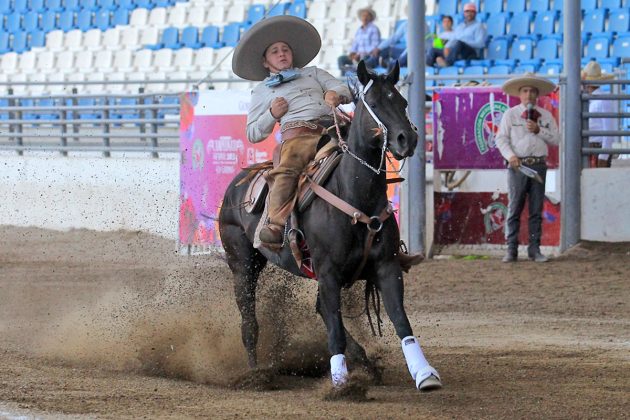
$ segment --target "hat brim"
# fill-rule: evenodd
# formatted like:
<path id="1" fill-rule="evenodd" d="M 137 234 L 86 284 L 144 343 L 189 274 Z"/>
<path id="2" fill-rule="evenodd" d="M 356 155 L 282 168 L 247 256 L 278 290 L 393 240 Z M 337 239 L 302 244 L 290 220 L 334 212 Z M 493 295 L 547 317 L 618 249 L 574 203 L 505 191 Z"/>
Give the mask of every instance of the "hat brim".
<path id="1" fill-rule="evenodd" d="M 541 96 L 547 95 L 555 90 L 556 86 L 554 83 L 546 79 L 534 76 L 522 76 L 507 80 L 502 86 L 502 90 L 509 95 L 514 96 L 519 96 L 519 92 L 522 87 L 528 86 L 536 88 Z"/>
<path id="2" fill-rule="evenodd" d="M 321 47 L 321 38 L 316 29 L 306 20 L 292 16 L 277 16 L 264 19 L 257 23 L 244 34 L 234 51 L 232 62 L 232 69 L 235 74 L 244 79 L 255 81 L 260 81 L 269 76 L 269 70 L 263 66 L 263 56 L 266 49 L 275 42 L 284 42 L 290 46 L 293 54 L 293 66 L 300 68 L 309 63 L 318 53 Z"/>
<path id="3" fill-rule="evenodd" d="M 583 80 L 589 81 L 593 81 L 606 80 L 612 79 L 616 76 L 615 75 L 606 73 L 602 73 L 598 76 L 588 76 L 588 75 L 583 78 Z"/>

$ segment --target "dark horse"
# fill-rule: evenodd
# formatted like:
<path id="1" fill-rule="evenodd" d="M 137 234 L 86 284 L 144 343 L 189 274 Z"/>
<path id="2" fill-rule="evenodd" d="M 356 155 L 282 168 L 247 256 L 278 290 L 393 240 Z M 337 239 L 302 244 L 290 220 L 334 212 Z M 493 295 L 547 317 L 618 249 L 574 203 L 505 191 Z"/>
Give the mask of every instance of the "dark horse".
<path id="1" fill-rule="evenodd" d="M 368 228 L 376 230 L 381 223 L 376 220 L 388 206 L 386 175 L 382 168 L 385 147 L 398 161 L 413 155 L 417 143 L 417 135 L 406 114 L 407 102 L 395 87 L 399 77 L 398 64 L 389 74 L 380 76 L 368 71 L 362 61 L 358 67 L 357 77 L 363 88 L 359 95 L 353 121 L 349 131 L 346 150 L 339 164 L 325 184 L 324 188 L 373 219 L 373 227 L 361 222 L 352 224 L 349 216 L 318 196 L 298 218 L 309 246 L 318 281 L 318 295 L 316 307 L 327 328 L 333 385 L 340 386 L 347 382 L 347 369 L 344 355 L 347 344 L 365 355 L 364 351 L 345 330 L 340 307 L 341 288 L 350 286 L 355 278 L 364 279 L 380 291 L 386 311 L 400 339 L 409 370 L 419 390 L 429 390 L 441 387 L 438 373 L 428 364 L 413 333 L 403 305 L 403 275 L 399 259 L 399 229 L 394 217 L 386 217 L 374 239 L 360 274 L 354 275 L 363 260 Z M 302 275 L 287 245 L 277 252 L 262 248 L 256 250 L 253 246 L 255 231 L 261 215 L 247 213 L 239 204 L 243 202 L 247 185 L 237 185 L 248 174 L 244 170 L 232 182 L 226 191 L 219 219 L 221 238 L 229 266 L 234 275 L 236 299 L 242 318 L 242 340 L 247 351 L 250 369 L 257 366 L 258 325 L 255 312 L 255 296 L 258 276 L 268 261 L 296 275 Z"/>

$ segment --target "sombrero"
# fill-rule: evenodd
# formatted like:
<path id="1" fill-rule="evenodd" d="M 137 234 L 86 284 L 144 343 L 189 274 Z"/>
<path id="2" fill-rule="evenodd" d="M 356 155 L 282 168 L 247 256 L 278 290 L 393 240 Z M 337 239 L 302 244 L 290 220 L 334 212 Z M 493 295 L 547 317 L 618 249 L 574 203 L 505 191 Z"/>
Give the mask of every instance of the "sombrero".
<path id="1" fill-rule="evenodd" d="M 241 39 L 234 51 L 232 62 L 232 69 L 234 73 L 244 79 L 258 81 L 265 79 L 269 74 L 269 70 L 264 67 L 262 63 L 265 50 L 275 42 L 284 42 L 291 47 L 293 54 L 293 66 L 300 68 L 309 63 L 319 52 L 321 45 L 321 38 L 316 29 L 307 21 L 297 17 L 287 15 L 285 16 L 275 16 L 261 20 L 248 30 Z"/>
<path id="2" fill-rule="evenodd" d="M 512 78 L 506 81 L 502 86 L 502 90 L 509 95 L 514 96 L 519 96 L 519 92 L 522 87 L 527 86 L 533 87 L 537 89 L 540 96 L 546 95 L 554 91 L 556 87 L 554 83 L 547 79 L 536 76 L 532 73 L 525 73 L 523 74 Z"/>
<path id="3" fill-rule="evenodd" d="M 610 74 L 602 73 L 601 67 L 598 63 L 594 61 L 590 61 L 584 68 L 581 72 L 581 78 L 584 80 L 606 80 L 614 78 L 614 74 Z"/>

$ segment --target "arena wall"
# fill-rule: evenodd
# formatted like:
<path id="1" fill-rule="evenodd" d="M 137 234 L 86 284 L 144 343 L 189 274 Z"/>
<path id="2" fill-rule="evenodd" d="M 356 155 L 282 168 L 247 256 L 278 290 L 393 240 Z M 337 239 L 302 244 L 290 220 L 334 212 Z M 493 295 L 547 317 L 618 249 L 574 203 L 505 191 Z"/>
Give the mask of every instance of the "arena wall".
<path id="1" fill-rule="evenodd" d="M 5 155 L 0 156 L 0 215 L 0 224 L 20 226 L 32 226 L 60 230 L 81 228 L 105 231 L 124 229 L 146 231 L 174 240 L 178 237 L 179 191 L 179 154 L 163 155 L 157 159 L 137 156 L 104 158 L 99 156 L 87 157 L 66 157 L 49 155 L 33 156 Z"/>

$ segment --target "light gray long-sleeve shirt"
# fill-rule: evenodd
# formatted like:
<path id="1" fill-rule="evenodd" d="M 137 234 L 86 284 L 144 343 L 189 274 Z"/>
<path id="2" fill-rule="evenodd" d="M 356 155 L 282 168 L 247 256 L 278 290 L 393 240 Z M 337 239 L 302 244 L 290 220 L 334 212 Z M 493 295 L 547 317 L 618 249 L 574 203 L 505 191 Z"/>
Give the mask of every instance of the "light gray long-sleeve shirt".
<path id="1" fill-rule="evenodd" d="M 536 157 L 548 156 L 548 144 L 558 145 L 560 141 L 560 136 L 556 122 L 550 112 L 537 106 L 535 108 L 541 115 L 537 122 L 540 129 L 539 133 L 535 134 L 527 130 L 526 121 L 522 116 L 527 109 L 522 103 L 507 110 L 502 116 L 496 140 L 496 144 L 502 156 L 508 161 L 512 156 L 523 157 L 535 156 Z"/>
<path id="2" fill-rule="evenodd" d="M 277 121 L 272 115 L 270 109 L 272 100 L 278 97 L 284 97 L 288 104 L 288 112 L 280 120 L 281 125 L 293 121 L 308 121 L 317 119 L 327 115 L 332 115 L 332 109 L 324 100 L 324 93 L 329 90 L 334 90 L 341 96 L 351 98 L 349 88 L 342 82 L 335 78 L 327 72 L 316 67 L 307 67 L 298 70 L 301 76 L 296 79 L 273 87 L 266 86 L 266 78 L 252 90 L 251 102 L 247 120 L 247 136 L 250 142 L 254 143 L 262 141 L 271 134 Z"/>

